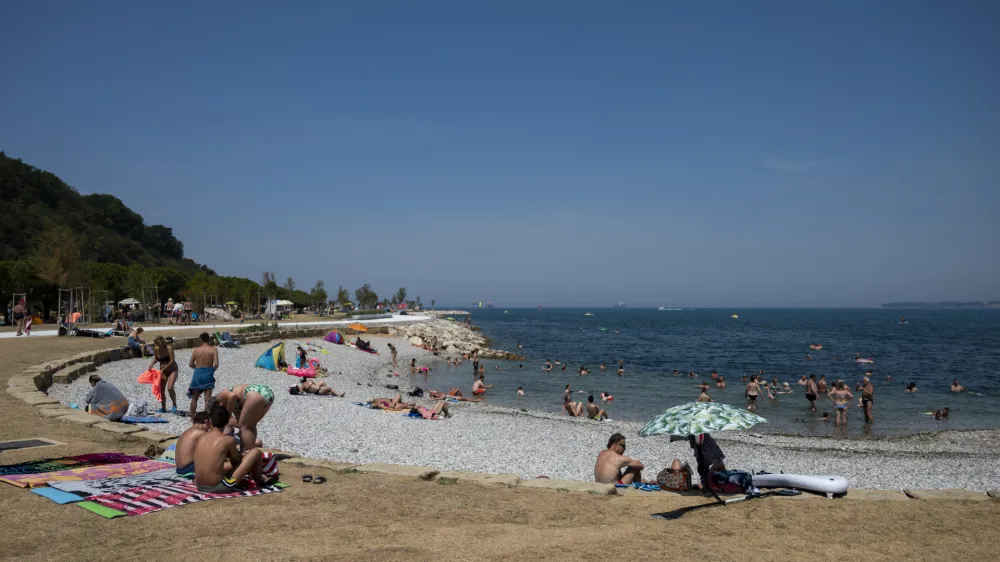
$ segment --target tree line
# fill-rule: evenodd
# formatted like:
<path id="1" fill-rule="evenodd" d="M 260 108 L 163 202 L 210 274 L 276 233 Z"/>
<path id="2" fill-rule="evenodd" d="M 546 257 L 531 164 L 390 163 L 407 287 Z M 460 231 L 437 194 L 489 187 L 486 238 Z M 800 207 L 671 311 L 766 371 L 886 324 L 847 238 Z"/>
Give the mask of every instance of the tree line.
<path id="1" fill-rule="evenodd" d="M 104 194 L 82 195 L 56 176 L 0 152 L 0 199 L 4 204 L 4 212 L 0 214 L 0 303 L 9 304 L 15 294 L 25 294 L 30 307 L 47 318 L 60 300 L 84 298 L 86 306 L 113 304 L 130 297 L 148 305 L 165 303 L 168 298 L 190 300 L 197 311 L 208 305 L 234 303 L 243 311 L 257 312 L 267 299 L 289 300 L 298 308 L 351 305 L 351 292 L 339 285 L 335 295 L 328 295 L 323 281 L 319 280 L 308 292 L 298 288 L 292 276 L 280 283 L 274 272 L 264 272 L 260 282 L 245 278 L 218 275 L 210 268 L 185 257 L 183 243 L 174 236 L 172 229 L 162 225 L 146 225 L 141 215 L 133 211 L 115 196 Z M 419 298 L 407 302 L 405 288 L 401 288 L 389 299 L 380 299 L 370 285 L 365 284 L 353 292 L 359 309 L 371 309 L 380 304 L 406 303 L 419 307 Z M 85 289 L 74 293 L 60 293 L 59 289 Z"/>

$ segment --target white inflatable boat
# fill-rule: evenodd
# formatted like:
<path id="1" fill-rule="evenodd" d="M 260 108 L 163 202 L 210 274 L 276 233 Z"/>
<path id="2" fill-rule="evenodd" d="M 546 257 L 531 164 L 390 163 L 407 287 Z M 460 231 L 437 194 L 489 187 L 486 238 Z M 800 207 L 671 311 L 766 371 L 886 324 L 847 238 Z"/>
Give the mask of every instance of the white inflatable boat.
<path id="1" fill-rule="evenodd" d="M 828 498 L 846 493 L 848 488 L 848 481 L 842 476 L 825 476 L 782 474 L 756 474 L 752 476 L 753 485 L 759 488 L 785 488 L 801 490 L 810 492 L 826 494 Z"/>

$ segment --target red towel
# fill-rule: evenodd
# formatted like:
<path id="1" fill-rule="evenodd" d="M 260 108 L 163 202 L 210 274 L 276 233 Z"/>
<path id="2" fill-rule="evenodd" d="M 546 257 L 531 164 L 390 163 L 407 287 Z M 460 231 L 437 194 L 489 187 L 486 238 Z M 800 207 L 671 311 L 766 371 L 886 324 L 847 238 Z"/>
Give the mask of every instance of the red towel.
<path id="1" fill-rule="evenodd" d="M 137 382 L 143 384 L 152 384 L 152 390 L 155 400 L 162 403 L 163 399 L 163 394 L 160 384 L 162 377 L 161 371 L 154 369 L 149 369 L 143 373 L 137 378 Z"/>

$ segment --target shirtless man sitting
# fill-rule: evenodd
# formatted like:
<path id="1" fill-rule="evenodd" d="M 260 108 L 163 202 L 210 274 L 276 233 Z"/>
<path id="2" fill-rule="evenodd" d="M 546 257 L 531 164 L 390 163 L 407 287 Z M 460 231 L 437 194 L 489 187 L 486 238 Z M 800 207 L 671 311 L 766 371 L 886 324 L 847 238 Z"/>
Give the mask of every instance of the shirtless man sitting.
<path id="1" fill-rule="evenodd" d="M 626 445 L 624 436 L 616 432 L 609 439 L 606 450 L 601 451 L 598 455 L 594 470 L 595 481 L 601 483 L 613 483 L 630 484 L 634 482 L 642 482 L 641 475 L 644 465 L 640 461 L 624 456 Z"/>
<path id="2" fill-rule="evenodd" d="M 595 404 L 593 395 L 588 395 L 588 402 L 586 405 L 586 409 L 589 419 L 600 421 L 602 421 L 609 418 L 606 412 Z"/>
<path id="3" fill-rule="evenodd" d="M 254 448 L 241 455 L 235 438 L 222 432 L 229 422 L 230 414 L 222 405 L 214 405 L 209 413 L 212 428 L 197 440 L 194 452 L 195 482 L 200 493 L 229 493 L 237 490 L 242 480 L 249 474 L 257 485 L 265 485 L 262 475 L 262 451 L 258 448 Z M 234 468 L 230 471 L 226 470 L 226 461 Z"/>
<path id="4" fill-rule="evenodd" d="M 196 413 L 193 425 L 183 432 L 179 437 L 176 443 L 175 450 L 175 455 L 176 471 L 178 475 L 186 476 L 190 477 L 194 475 L 194 456 L 196 444 L 200 438 L 208 433 L 211 428 L 210 420 L 208 412 L 200 412 Z"/>

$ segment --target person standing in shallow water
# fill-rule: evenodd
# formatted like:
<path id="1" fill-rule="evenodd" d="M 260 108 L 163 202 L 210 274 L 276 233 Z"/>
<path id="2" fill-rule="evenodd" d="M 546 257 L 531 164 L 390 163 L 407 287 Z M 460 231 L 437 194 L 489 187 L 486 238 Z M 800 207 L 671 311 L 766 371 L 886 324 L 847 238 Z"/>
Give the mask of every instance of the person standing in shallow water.
<path id="1" fill-rule="evenodd" d="M 873 399 L 875 390 L 870 378 L 866 376 L 863 380 L 862 394 L 861 399 L 866 424 L 873 424 Z"/>
<path id="2" fill-rule="evenodd" d="M 815 374 L 810 374 L 805 389 L 805 396 L 809 402 L 810 406 L 810 411 L 816 412 L 816 402 L 818 394 L 818 389 Z"/>

